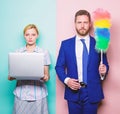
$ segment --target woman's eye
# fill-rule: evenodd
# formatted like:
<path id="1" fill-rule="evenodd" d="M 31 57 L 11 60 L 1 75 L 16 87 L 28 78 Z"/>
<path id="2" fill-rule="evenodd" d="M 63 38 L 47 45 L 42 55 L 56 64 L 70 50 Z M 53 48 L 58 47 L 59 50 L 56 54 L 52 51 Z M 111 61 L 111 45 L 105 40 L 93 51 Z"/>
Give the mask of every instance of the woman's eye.
<path id="1" fill-rule="evenodd" d="M 37 34 L 32 34 L 32 36 L 35 36 Z"/>
<path id="2" fill-rule="evenodd" d="M 25 36 L 29 36 L 29 34 L 25 34 Z"/>

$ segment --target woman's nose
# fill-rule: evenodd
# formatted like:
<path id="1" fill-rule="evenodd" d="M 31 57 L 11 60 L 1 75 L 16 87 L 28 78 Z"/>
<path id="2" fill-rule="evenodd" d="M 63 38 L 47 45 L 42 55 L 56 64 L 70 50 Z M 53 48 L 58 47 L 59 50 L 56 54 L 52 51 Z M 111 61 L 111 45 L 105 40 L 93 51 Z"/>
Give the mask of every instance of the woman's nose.
<path id="1" fill-rule="evenodd" d="M 29 39 L 32 39 L 32 36 L 30 34 Z"/>

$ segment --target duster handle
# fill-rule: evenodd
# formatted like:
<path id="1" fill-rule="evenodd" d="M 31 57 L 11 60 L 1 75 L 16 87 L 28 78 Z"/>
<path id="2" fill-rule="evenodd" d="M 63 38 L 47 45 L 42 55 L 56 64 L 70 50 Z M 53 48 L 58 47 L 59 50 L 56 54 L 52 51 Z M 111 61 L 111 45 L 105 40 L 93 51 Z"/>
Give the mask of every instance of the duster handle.
<path id="1" fill-rule="evenodd" d="M 103 50 L 101 50 L 101 60 L 100 64 L 103 64 Z M 101 80 L 104 80 L 104 75 L 103 77 L 100 73 Z"/>
<path id="2" fill-rule="evenodd" d="M 103 64 L 103 50 L 101 50 L 101 62 L 99 63 Z"/>

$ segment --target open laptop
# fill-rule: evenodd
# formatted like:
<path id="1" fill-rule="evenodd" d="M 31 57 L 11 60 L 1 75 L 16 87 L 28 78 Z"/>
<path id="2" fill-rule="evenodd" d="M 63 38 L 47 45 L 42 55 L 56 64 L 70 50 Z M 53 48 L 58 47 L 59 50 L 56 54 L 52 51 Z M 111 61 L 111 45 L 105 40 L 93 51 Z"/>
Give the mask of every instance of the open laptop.
<path id="1" fill-rule="evenodd" d="M 43 53 L 9 53 L 8 56 L 8 61 L 9 65 L 8 63 L 9 74 L 11 77 L 15 77 L 18 80 L 41 80 L 39 79 L 43 78 L 44 74 L 44 57 Z"/>

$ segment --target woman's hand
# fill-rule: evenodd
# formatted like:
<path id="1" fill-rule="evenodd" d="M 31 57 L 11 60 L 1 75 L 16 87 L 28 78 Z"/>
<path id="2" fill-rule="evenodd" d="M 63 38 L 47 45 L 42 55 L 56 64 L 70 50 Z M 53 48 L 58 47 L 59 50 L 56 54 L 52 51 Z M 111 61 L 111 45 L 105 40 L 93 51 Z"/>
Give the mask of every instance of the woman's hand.
<path id="1" fill-rule="evenodd" d="M 8 80 L 10 80 L 11 81 L 16 79 L 16 78 L 9 76 L 8 75 Z"/>
<path id="2" fill-rule="evenodd" d="M 45 82 L 49 80 L 49 76 L 47 75 L 46 74 L 43 78 L 42 77 L 43 81 L 45 81 Z"/>
<path id="3" fill-rule="evenodd" d="M 50 77 L 49 72 L 49 66 L 45 65 L 47 66 L 44 66 L 44 77 L 41 79 L 46 82 L 47 81 L 48 81 Z"/>

